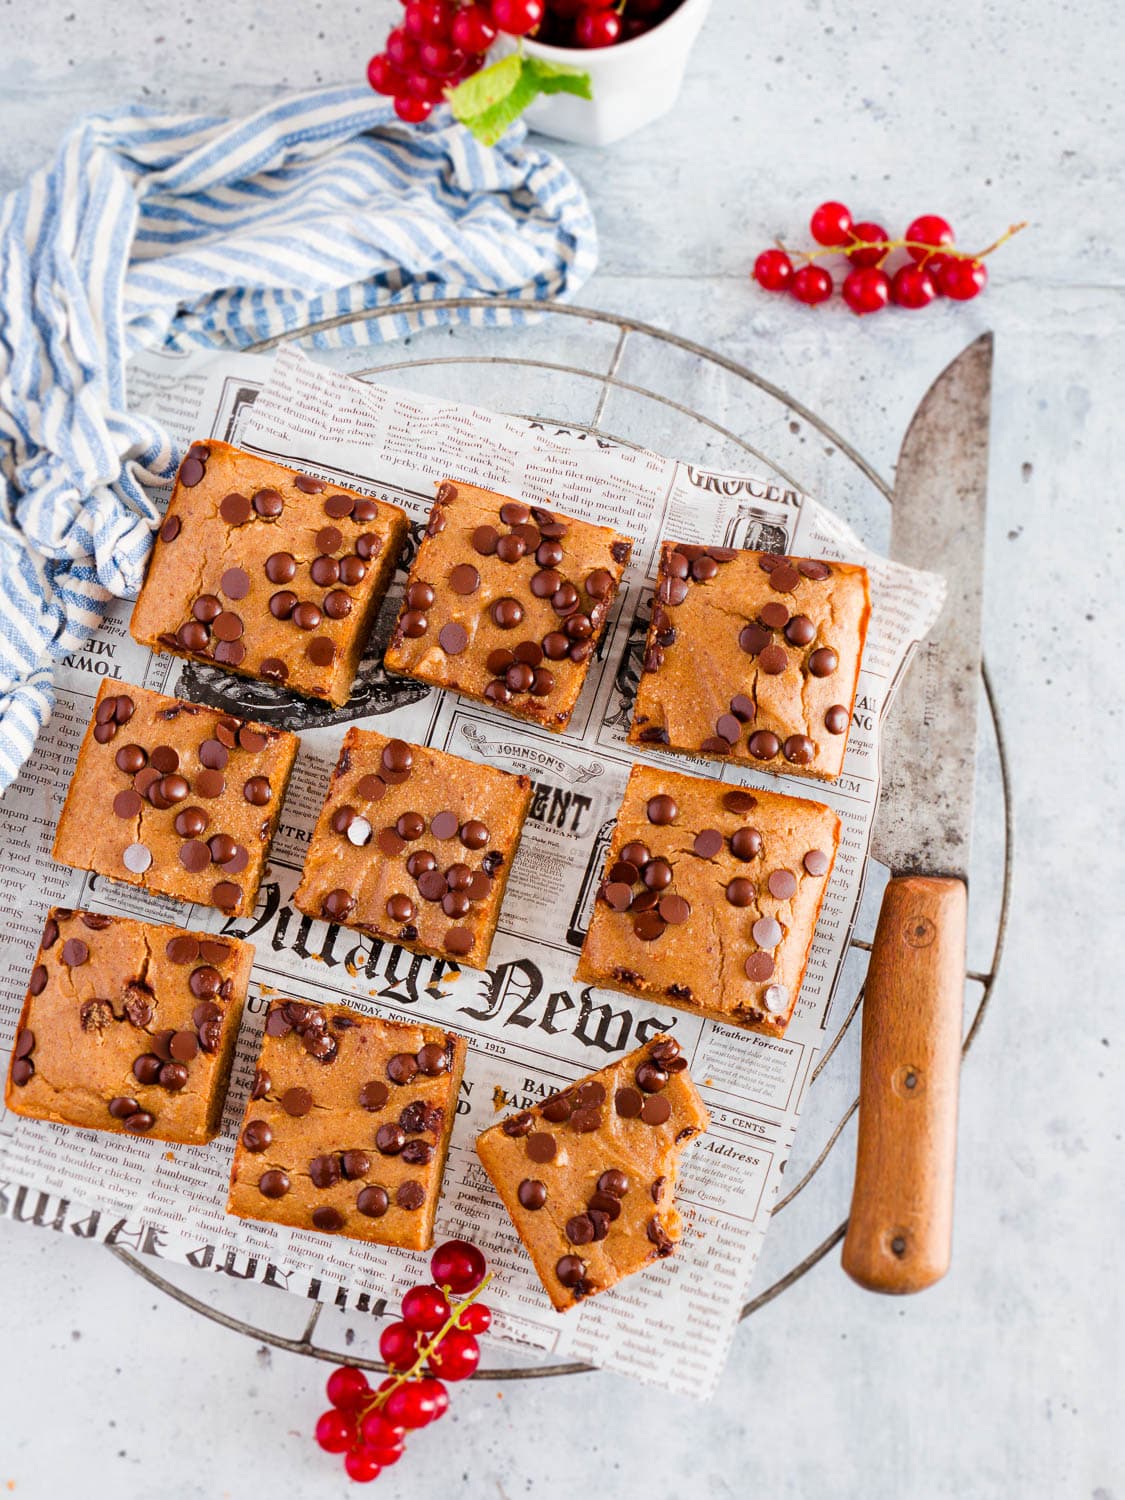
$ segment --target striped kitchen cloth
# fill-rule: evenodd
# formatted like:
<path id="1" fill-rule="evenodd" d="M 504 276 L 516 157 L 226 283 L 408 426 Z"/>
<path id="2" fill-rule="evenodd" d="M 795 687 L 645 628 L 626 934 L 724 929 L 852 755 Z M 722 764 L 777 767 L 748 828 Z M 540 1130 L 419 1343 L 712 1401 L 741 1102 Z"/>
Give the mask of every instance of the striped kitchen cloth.
<path id="1" fill-rule="evenodd" d="M 509 324 L 526 315 L 494 309 L 450 313 L 425 305 L 440 298 L 494 294 L 528 301 L 571 298 L 597 264 L 596 232 L 584 191 L 557 158 L 527 145 L 519 124 L 493 149 L 483 148 L 444 111 L 421 127 L 398 123 L 391 105 L 362 86 L 321 90 L 276 102 L 246 120 L 156 115 L 141 111 L 87 118 L 69 132 L 52 165 L 0 201 L 0 788 L 17 775 L 52 707 L 51 662 L 81 645 L 101 618 L 106 599 L 136 595 L 158 513 L 141 487 L 174 474 L 178 454 L 156 424 L 128 410 L 125 368 L 129 355 L 144 347 L 241 347 L 339 315 L 399 306 L 401 315 L 307 336 L 318 347 L 381 341 L 450 319 Z"/>

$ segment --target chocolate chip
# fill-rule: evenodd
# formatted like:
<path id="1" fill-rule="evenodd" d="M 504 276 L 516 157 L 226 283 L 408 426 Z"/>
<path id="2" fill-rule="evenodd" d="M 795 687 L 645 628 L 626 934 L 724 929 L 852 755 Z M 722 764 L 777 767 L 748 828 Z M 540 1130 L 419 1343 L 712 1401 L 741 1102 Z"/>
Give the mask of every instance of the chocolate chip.
<path id="1" fill-rule="evenodd" d="M 376 533 L 364 533 L 357 537 L 354 545 L 357 554 L 361 559 L 368 560 L 378 555 L 383 545 L 383 538 Z"/>
<path id="2" fill-rule="evenodd" d="M 497 628 L 506 630 L 515 628 L 522 620 L 524 616 L 523 606 L 515 598 L 505 597 L 492 602 L 490 609 L 490 615 L 493 623 Z"/>
<path id="3" fill-rule="evenodd" d="M 794 895 L 797 889 L 797 878 L 789 869 L 780 869 L 771 872 L 767 881 L 769 891 L 777 900 L 788 900 Z"/>
<path id="4" fill-rule="evenodd" d="M 654 1095 L 646 1099 L 641 1111 L 641 1120 L 652 1127 L 665 1123 L 671 1115 L 671 1105 L 666 1097 Z"/>
<path id="5" fill-rule="evenodd" d="M 775 961 L 769 953 L 759 950 L 748 955 L 744 963 L 744 969 L 748 978 L 756 982 L 761 982 L 767 980 L 772 976 L 775 966 Z"/>
<path id="6" fill-rule="evenodd" d="M 646 910 L 634 919 L 634 931 L 639 940 L 647 942 L 659 939 L 664 933 L 666 926 L 664 919 L 654 910 Z"/>
<path id="7" fill-rule="evenodd" d="M 570 1119 L 574 1107 L 573 1100 L 567 1092 L 560 1092 L 548 1097 L 541 1106 L 541 1112 L 544 1118 L 553 1123 L 563 1123 Z"/>
<path id="8" fill-rule="evenodd" d="M 671 865 L 665 860 L 661 858 L 656 858 L 649 861 L 645 866 L 642 872 L 644 883 L 648 888 L 659 891 L 666 889 L 673 881 L 673 871 Z"/>
<path id="9" fill-rule="evenodd" d="M 729 903 L 737 907 L 743 908 L 753 903 L 755 893 L 753 884 L 748 880 L 741 878 L 736 878 L 728 883 L 725 889 L 726 898 Z"/>
<path id="10" fill-rule="evenodd" d="M 740 721 L 732 714 L 719 715 L 715 728 L 717 735 L 732 745 L 738 742 L 741 731 Z"/>
<path id="11" fill-rule="evenodd" d="M 788 995 L 784 986 L 773 985 L 767 988 L 763 994 L 762 999 L 767 1011 L 778 1013 L 785 1010 L 788 1003 Z"/>
<path id="12" fill-rule="evenodd" d="M 299 629 L 306 631 L 313 631 L 320 626 L 322 618 L 320 609 L 314 604 L 306 600 L 297 604 L 290 615 L 293 622 Z"/>
<path id="13" fill-rule="evenodd" d="M 800 581 L 800 576 L 796 568 L 786 561 L 781 561 L 769 571 L 769 580 L 771 585 L 777 592 L 790 592 L 796 588 Z"/>
<path id="14" fill-rule="evenodd" d="M 786 739 L 783 749 L 786 760 L 793 764 L 804 765 L 811 763 L 815 756 L 815 746 L 811 739 L 803 735 L 793 735 Z"/>
<path id="15" fill-rule="evenodd" d="M 205 466 L 201 459 L 190 452 L 182 461 L 178 476 L 179 483 L 185 487 L 195 487 L 204 478 Z"/>
<path id="16" fill-rule="evenodd" d="M 682 603 L 688 592 L 688 583 L 683 579 L 673 576 L 667 576 L 659 583 L 656 593 L 657 597 L 662 604 L 669 606 L 676 606 Z"/>
<path id="17" fill-rule="evenodd" d="M 755 656 L 767 649 L 771 643 L 770 633 L 762 626 L 755 624 L 748 624 L 742 628 L 739 634 L 738 641 L 740 648 L 749 655 Z"/>
<path id="18" fill-rule="evenodd" d="M 830 863 L 829 856 L 819 849 L 807 851 L 803 859 L 804 868 L 811 876 L 818 877 L 825 875 L 829 869 Z"/>
<path id="19" fill-rule="evenodd" d="M 534 1116 L 529 1112 L 525 1111 L 516 1115 L 509 1117 L 502 1122 L 501 1130 L 507 1136 L 517 1138 L 525 1136 L 531 1131 L 534 1121 Z"/>
<path id="20" fill-rule="evenodd" d="M 109 1114 L 117 1120 L 122 1121 L 139 1112 L 140 1106 L 136 1100 L 128 1096 L 117 1096 L 108 1101 L 107 1109 Z"/>
<path id="21" fill-rule="evenodd" d="M 380 1080 L 369 1080 L 359 1087 L 359 1103 L 365 1110 L 376 1111 L 384 1107 L 389 1097 L 389 1090 L 386 1084 Z"/>
<path id="22" fill-rule="evenodd" d="M 241 1137 L 241 1143 L 245 1149 L 253 1153 L 258 1153 L 266 1150 L 273 1141 L 273 1131 L 267 1121 L 256 1119 L 248 1122 L 244 1128 Z"/>
<path id="23" fill-rule="evenodd" d="M 449 1053 L 445 1045 L 436 1042 L 426 1044 L 417 1052 L 416 1060 L 418 1069 L 423 1075 L 433 1077 L 439 1076 L 448 1071 L 450 1066 L 450 1058 Z"/>
<path id="24" fill-rule="evenodd" d="M 425 820 L 421 814 L 413 811 L 407 811 L 400 815 L 396 821 L 395 828 L 400 838 L 405 842 L 412 842 L 421 837 L 425 830 Z"/>
<path id="25" fill-rule="evenodd" d="M 279 1199 L 287 1194 L 290 1188 L 290 1180 L 288 1174 L 282 1170 L 272 1169 L 263 1174 L 258 1183 L 259 1190 L 262 1195 L 271 1199 Z"/>
<path id="26" fill-rule="evenodd" d="M 118 769 L 127 774 L 134 775 L 147 764 L 147 754 L 142 747 L 132 744 L 120 748 L 115 756 L 115 763 Z"/>
<path id="27" fill-rule="evenodd" d="M 296 1086 L 290 1088 L 283 1093 L 280 1100 L 281 1105 L 287 1114 L 294 1117 L 304 1117 L 312 1111 L 314 1101 L 311 1092 L 304 1087 Z"/>
<path id="28" fill-rule="evenodd" d="M 379 801 L 386 794 L 387 784 L 378 775 L 365 775 L 357 784 L 356 791 L 359 796 L 368 801 Z"/>
<path id="29" fill-rule="evenodd" d="M 678 814 L 678 806 L 672 797 L 667 795 L 658 795 L 648 800 L 646 810 L 648 820 L 655 825 L 667 825 L 673 823 Z"/>
<path id="30" fill-rule="evenodd" d="M 177 1092 L 187 1085 L 189 1074 L 187 1067 L 181 1063 L 169 1061 L 163 1064 L 161 1068 L 158 1081 L 160 1086 L 171 1092 Z"/>
<path id="31" fill-rule="evenodd" d="M 787 624 L 790 618 L 788 608 L 783 604 L 777 601 L 772 601 L 763 606 L 759 613 L 760 622 L 770 631 L 783 629 Z"/>
<path id="32" fill-rule="evenodd" d="M 565 1255 L 559 1259 L 556 1265 L 556 1276 L 562 1285 L 569 1288 L 577 1288 L 583 1281 L 587 1268 L 586 1263 L 580 1257 L 572 1255 Z"/>
<path id="33" fill-rule="evenodd" d="M 257 1101 L 265 1097 L 270 1092 L 272 1084 L 269 1072 L 259 1067 L 255 1072 L 250 1095 L 251 1101 Z"/>
<path id="34" fill-rule="evenodd" d="M 600 1128 L 602 1121 L 600 1109 L 596 1107 L 582 1107 L 574 1111 L 570 1121 L 572 1129 L 580 1133 L 590 1133 Z"/>
<path id="35" fill-rule="evenodd" d="M 364 1188 L 359 1194 L 356 1201 L 356 1207 L 358 1211 L 368 1217 L 380 1217 L 385 1214 L 389 1206 L 389 1196 L 381 1186 L 372 1185 Z"/>
<path id="36" fill-rule="evenodd" d="M 308 474 L 296 474 L 293 481 L 296 488 L 306 494 L 313 494 L 322 492 L 326 487 L 326 482 Z"/>
<path id="37" fill-rule="evenodd" d="M 769 731 L 757 731 L 749 739 L 748 746 L 750 753 L 759 759 L 767 760 L 776 757 L 780 750 L 780 741 L 776 735 Z"/>
<path id="38" fill-rule="evenodd" d="M 788 663 L 788 657 L 784 648 L 777 644 L 770 644 L 760 654 L 758 660 L 760 670 L 767 675 L 779 675 L 786 670 Z"/>
<path id="39" fill-rule="evenodd" d="M 488 828 L 484 823 L 478 820 L 469 820 L 462 824 L 459 830 L 459 838 L 463 845 L 470 850 L 478 850 L 486 846 L 489 841 L 490 835 Z"/>
<path id="40" fill-rule="evenodd" d="M 333 921 L 343 921 L 355 907 L 355 898 L 347 891 L 341 888 L 337 888 L 327 894 L 322 901 L 322 912 L 325 917 Z"/>
<path id="41" fill-rule="evenodd" d="M 178 537 L 181 529 L 181 522 L 179 516 L 171 515 L 164 520 L 159 532 L 160 539 L 166 543 L 170 543 Z"/>
<path id="42" fill-rule="evenodd" d="M 599 600 L 603 600 L 609 597 L 614 587 L 614 577 L 607 569 L 594 569 L 585 579 L 585 590 L 590 597 Z"/>
<path id="43" fill-rule="evenodd" d="M 565 1233 L 567 1240 L 573 1244 L 581 1245 L 591 1243 L 595 1237 L 594 1225 L 588 1214 L 581 1214 L 574 1216 L 568 1220 L 565 1226 Z"/>
<path id="44" fill-rule="evenodd" d="M 597 1182 L 597 1189 L 600 1194 L 607 1195 L 620 1199 L 627 1194 L 630 1184 L 627 1175 L 619 1169 L 609 1169 L 602 1173 Z"/>
<path id="45" fill-rule="evenodd" d="M 554 1160 L 557 1153 L 557 1145 L 555 1137 L 550 1132 L 534 1131 L 526 1137 L 526 1148 L 528 1156 L 537 1163 L 544 1164 Z"/>
<path id="46" fill-rule="evenodd" d="M 14 1059 L 25 1059 L 34 1051 L 36 1039 L 34 1033 L 30 1028 L 24 1027 L 17 1034 L 13 1051 Z"/>
<path id="47" fill-rule="evenodd" d="M 143 801 L 140 795 L 134 790 L 130 788 L 117 793 L 112 804 L 115 815 L 120 818 L 126 820 L 134 819 L 140 811 L 143 805 Z"/>
<path id="48" fill-rule="evenodd" d="M 755 922 L 751 930 L 754 940 L 760 948 L 771 949 L 781 942 L 783 934 L 780 924 L 773 917 L 762 917 Z"/>
<path id="49" fill-rule="evenodd" d="M 391 1122 L 387 1122 L 379 1127 L 375 1137 L 375 1144 L 380 1153 L 386 1155 L 398 1155 L 406 1144 L 406 1134 L 398 1124 Z"/>
<path id="50" fill-rule="evenodd" d="M 155 1118 L 151 1113 L 144 1111 L 139 1111 L 123 1119 L 123 1128 L 130 1133 L 137 1134 L 147 1133 L 155 1124 Z"/>
<path id="51" fill-rule="evenodd" d="M 323 509 L 326 515 L 334 519 L 342 519 L 351 515 L 355 507 L 355 497 L 338 493 L 327 498 L 323 503 Z"/>
<path id="52" fill-rule="evenodd" d="M 653 1060 L 647 1059 L 636 1068 L 635 1077 L 638 1085 L 645 1093 L 656 1093 L 665 1087 L 669 1080 L 669 1074 Z"/>
<path id="53" fill-rule="evenodd" d="M 33 968 L 30 978 L 29 987 L 30 993 L 34 996 L 41 994 L 45 988 L 48 980 L 48 971 L 44 965 L 38 964 Z"/>
<path id="54" fill-rule="evenodd" d="M 821 678 L 832 674 L 838 668 L 838 655 L 831 647 L 821 647 L 811 653 L 808 659 L 808 669 L 813 676 Z"/>
<path id="55" fill-rule="evenodd" d="M 495 528 L 489 525 L 481 525 L 474 530 L 471 539 L 472 547 L 481 555 L 491 555 L 496 553 L 499 534 Z"/>
<path id="56" fill-rule="evenodd" d="M 315 559 L 310 567 L 310 578 L 319 587 L 330 587 L 338 582 L 340 574 L 339 564 L 332 557 L 320 556 Z"/>
<path id="57" fill-rule="evenodd" d="M 822 561 L 805 559 L 798 563 L 799 572 L 805 577 L 814 581 L 821 581 L 830 575 L 830 570 Z"/>
<path id="58" fill-rule="evenodd" d="M 668 924 L 679 925 L 688 920 L 691 909 L 687 900 L 678 894 L 669 894 L 662 897 L 659 903 L 658 909 L 660 917 Z"/>
<path id="59" fill-rule="evenodd" d="M 86 943 L 76 938 L 70 938 L 64 942 L 61 952 L 61 960 L 64 965 L 72 968 L 84 965 L 89 957 L 89 949 Z"/>
<path id="60" fill-rule="evenodd" d="M 395 1054 L 389 1059 L 386 1065 L 386 1074 L 395 1085 L 404 1086 L 412 1081 L 418 1070 L 417 1061 L 415 1055 L 403 1052 Z"/>
<path id="61" fill-rule="evenodd" d="M 396 1204 L 401 1208 L 412 1211 L 421 1207 L 425 1200 L 425 1190 L 421 1184 L 414 1180 L 407 1180 L 400 1184 L 396 1192 Z"/>
<path id="62" fill-rule="evenodd" d="M 618 1197 L 606 1192 L 597 1191 L 590 1196 L 587 1206 L 596 1225 L 604 1219 L 607 1231 L 609 1222 L 615 1221 L 621 1215 L 622 1207 Z M 600 1233 L 596 1238 L 605 1238 Z"/>
<path id="63" fill-rule="evenodd" d="M 850 717 L 847 709 L 841 705 L 834 705 L 827 710 L 825 716 L 825 726 L 829 733 L 836 735 L 845 733 L 848 727 Z"/>
<path id="64" fill-rule="evenodd" d="M 640 1115 L 643 1103 L 643 1098 L 639 1091 L 630 1087 L 624 1087 L 617 1090 L 615 1096 L 615 1108 L 618 1115 L 624 1118 L 634 1118 Z"/>
<path id="65" fill-rule="evenodd" d="M 211 628 L 216 639 L 225 642 L 232 642 L 236 640 L 243 634 L 244 624 L 240 616 L 232 612 L 222 612 L 214 621 Z"/>
<path id="66" fill-rule="evenodd" d="M 577 1098 L 579 1103 L 586 1107 L 598 1106 L 604 1102 L 606 1095 L 605 1085 L 596 1080 L 591 1080 L 581 1085 L 577 1090 Z"/>
<path id="67" fill-rule="evenodd" d="M 280 620 L 286 620 L 290 619 L 299 602 L 296 595 L 292 591 L 286 590 L 281 590 L 272 595 L 268 603 L 269 610 L 273 617 Z"/>
<path id="68" fill-rule="evenodd" d="M 524 1179 L 519 1185 L 517 1192 L 519 1202 L 526 1209 L 533 1211 L 541 1209 L 547 1201 L 547 1188 L 541 1180 L 535 1179 Z"/>
<path id="69" fill-rule="evenodd" d="M 710 859 L 720 852 L 724 841 L 721 833 L 714 828 L 701 830 L 696 836 L 693 842 L 693 852 L 701 858 Z"/>

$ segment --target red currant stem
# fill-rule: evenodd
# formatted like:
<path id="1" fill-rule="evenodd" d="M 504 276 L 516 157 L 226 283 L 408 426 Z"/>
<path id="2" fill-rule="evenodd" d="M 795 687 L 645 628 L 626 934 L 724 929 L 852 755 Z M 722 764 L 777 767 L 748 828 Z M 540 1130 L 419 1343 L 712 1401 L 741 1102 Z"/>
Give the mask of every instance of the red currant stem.
<path id="1" fill-rule="evenodd" d="M 392 1393 L 402 1385 L 422 1376 L 426 1362 L 448 1333 L 459 1326 L 458 1320 L 461 1314 L 476 1300 L 493 1277 L 493 1273 L 489 1272 L 475 1289 L 453 1307 L 446 1321 L 420 1349 L 416 1361 L 408 1370 L 401 1372 L 390 1372 L 392 1384 L 376 1393 L 371 1401 L 357 1411 L 357 1426 L 369 1412 L 380 1409 Z M 441 1289 L 448 1297 L 449 1291 L 447 1287 Z"/>
<path id="2" fill-rule="evenodd" d="M 924 252 L 922 265 L 934 255 L 944 255 L 951 259 L 970 260 L 980 260 L 992 253 L 1029 224 L 1027 220 L 1009 227 L 1007 231 L 985 249 L 979 252 L 965 252 L 948 245 L 936 245 L 904 239 L 874 240 L 870 241 L 854 238 L 846 245 L 822 247 L 811 250 L 791 251 L 778 239 L 774 243 L 787 254 L 802 256 L 808 263 L 827 255 L 841 254 L 848 255 L 857 250 L 878 250 L 882 252 L 881 259 L 896 249 L 915 249 Z"/>

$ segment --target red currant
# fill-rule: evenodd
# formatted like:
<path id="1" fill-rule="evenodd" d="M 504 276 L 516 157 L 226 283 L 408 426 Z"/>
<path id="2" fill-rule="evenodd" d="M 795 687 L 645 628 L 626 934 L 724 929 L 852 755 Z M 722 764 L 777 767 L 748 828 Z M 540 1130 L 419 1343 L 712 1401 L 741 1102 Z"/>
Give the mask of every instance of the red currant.
<path id="1" fill-rule="evenodd" d="M 440 1382 L 429 1378 L 401 1385 L 388 1396 L 384 1410 L 390 1420 L 409 1429 L 416 1429 L 424 1426 L 437 1418 L 445 1408 L 440 1397 L 448 1399 Z"/>
<path id="2" fill-rule="evenodd" d="M 456 13 L 452 27 L 452 39 L 455 45 L 463 51 L 469 53 L 485 52 L 494 40 L 497 33 L 486 7 L 479 4 L 471 4 Z"/>
<path id="3" fill-rule="evenodd" d="M 425 121 L 431 113 L 433 108 L 433 103 L 427 99 L 411 94 L 395 97 L 394 106 L 396 115 L 406 123 L 416 124 Z"/>
<path id="4" fill-rule="evenodd" d="M 482 1334 L 488 1330 L 492 1321 L 491 1309 L 486 1305 L 478 1301 L 465 1308 L 458 1316 L 458 1326 L 476 1335 Z"/>
<path id="5" fill-rule="evenodd" d="M 404 13 L 404 25 L 408 34 L 418 40 L 439 40 L 447 36 L 452 20 L 452 13 L 448 5 L 441 0 L 408 0 Z"/>
<path id="6" fill-rule="evenodd" d="M 613 10 L 589 8 L 579 13 L 575 25 L 575 40 L 579 47 L 589 49 L 610 46 L 619 41 L 622 29 L 621 17 Z"/>
<path id="7" fill-rule="evenodd" d="M 369 62 L 367 72 L 369 84 L 378 93 L 390 96 L 403 92 L 405 85 L 404 77 L 393 65 L 385 54 L 376 54 Z"/>
<path id="8" fill-rule="evenodd" d="M 381 1471 L 381 1466 L 372 1450 L 363 1447 L 349 1451 L 345 1456 L 344 1467 L 349 1477 L 355 1482 L 364 1483 L 374 1480 Z"/>
<path id="9" fill-rule="evenodd" d="M 427 1379 L 421 1383 L 431 1388 L 430 1394 L 434 1403 L 434 1410 L 432 1420 L 436 1420 L 445 1414 L 449 1406 L 450 1400 L 447 1389 L 438 1379 Z"/>
<path id="10" fill-rule="evenodd" d="M 402 1299 L 402 1319 L 412 1329 L 428 1333 L 435 1333 L 449 1317 L 450 1309 L 445 1297 L 435 1286 L 419 1285 L 408 1291 Z"/>
<path id="11" fill-rule="evenodd" d="M 328 1398 L 333 1406 L 345 1411 L 353 1410 L 365 1401 L 370 1394 L 370 1388 L 366 1377 L 362 1371 L 355 1367 L 343 1366 L 333 1370 L 327 1381 L 326 1390 Z"/>
<path id="12" fill-rule="evenodd" d="M 849 272 L 843 283 L 842 295 L 849 308 L 858 315 L 865 315 L 884 309 L 890 298 L 890 281 L 885 272 L 873 267 L 864 267 Z"/>
<path id="13" fill-rule="evenodd" d="M 480 1348 L 474 1335 L 470 1332 L 453 1329 L 442 1340 L 438 1347 L 428 1356 L 428 1367 L 432 1373 L 450 1381 L 458 1381 L 469 1377 L 474 1373 L 480 1363 Z"/>
<path id="14" fill-rule="evenodd" d="M 511 35 L 524 35 L 534 30 L 542 21 L 544 13 L 544 0 L 491 0 L 491 19 L 497 29 Z"/>
<path id="15" fill-rule="evenodd" d="M 753 274 L 754 278 L 762 288 L 768 291 L 782 291 L 788 288 L 793 276 L 793 267 L 790 258 L 782 249 L 771 249 L 763 252 L 756 258 Z"/>
<path id="16" fill-rule="evenodd" d="M 345 1412 L 334 1407 L 320 1416 L 316 1424 L 315 1433 L 316 1442 L 325 1452 L 338 1453 L 345 1451 L 355 1439 L 355 1427 L 353 1419 Z"/>
<path id="17" fill-rule="evenodd" d="M 566 20 L 572 20 L 584 9 L 590 4 L 590 0 L 552 0 L 550 12 L 553 16 Z"/>
<path id="18" fill-rule="evenodd" d="M 438 1247 L 431 1258 L 431 1271 L 436 1285 L 456 1294 L 464 1295 L 474 1290 L 484 1279 L 487 1268 L 483 1253 L 475 1246 L 465 1240 L 451 1240 Z"/>
<path id="19" fill-rule="evenodd" d="M 949 255 L 943 255 L 940 250 L 937 255 L 931 255 L 920 263 L 930 274 L 930 279 L 933 283 L 933 289 L 941 298 L 942 290 L 942 266 L 948 266 L 953 258 Z"/>
<path id="20" fill-rule="evenodd" d="M 954 243 L 953 231 L 945 219 L 936 215 L 922 215 L 911 222 L 906 231 L 904 238 L 916 245 L 939 247 L 943 246 L 952 247 Z M 924 249 L 913 247 L 908 250 L 912 258 L 917 261 L 924 259 L 927 253 Z"/>
<path id="21" fill-rule="evenodd" d="M 810 219 L 810 227 L 813 238 L 820 244 L 827 247 L 843 246 L 848 242 L 852 231 L 852 217 L 848 208 L 840 202 L 828 201 L 818 206 Z"/>
<path id="22" fill-rule="evenodd" d="M 385 1328 L 381 1334 L 379 1346 L 382 1357 L 391 1370 L 408 1370 L 417 1360 L 417 1332 L 403 1322 L 397 1322 Z"/>
<path id="23" fill-rule="evenodd" d="M 966 301 L 975 297 L 984 289 L 988 278 L 987 268 L 982 261 L 965 257 L 949 257 L 939 271 L 939 285 L 943 295 L 953 300 Z"/>
<path id="24" fill-rule="evenodd" d="M 391 64 L 401 72 L 416 63 L 417 49 L 415 44 L 402 27 L 391 30 L 387 38 L 385 52 Z"/>
<path id="25" fill-rule="evenodd" d="M 851 264 L 856 267 L 867 267 L 876 266 L 889 254 L 885 249 L 868 247 L 847 251 Z M 855 239 L 866 241 L 886 241 L 888 237 L 887 232 L 881 225 L 872 221 L 862 221 L 853 225 L 852 233 Z"/>
<path id="26" fill-rule="evenodd" d="M 405 76 L 406 95 L 428 102 L 432 106 L 442 100 L 445 82 L 421 70 L 413 70 Z"/>
<path id="27" fill-rule="evenodd" d="M 454 76 L 459 72 L 464 62 L 464 54 L 444 41 L 426 41 L 421 44 L 419 51 L 419 59 L 422 69 L 432 77 L 444 80 Z"/>
<path id="28" fill-rule="evenodd" d="M 898 306 L 910 309 L 919 309 L 929 304 L 938 295 L 929 270 L 912 263 L 901 266 L 893 277 L 891 285 L 891 299 Z"/>
<path id="29" fill-rule="evenodd" d="M 464 60 L 456 76 L 456 80 L 459 81 L 479 71 L 485 61 L 484 53 L 465 54 Z"/>
<path id="30" fill-rule="evenodd" d="M 808 305 L 816 305 L 826 300 L 833 294 L 833 278 L 824 268 L 814 265 L 805 265 L 795 271 L 790 287 L 793 296 L 799 301 Z"/>
<path id="31" fill-rule="evenodd" d="M 361 1421 L 361 1434 L 364 1443 L 371 1447 L 391 1449 L 402 1446 L 405 1429 L 389 1420 L 384 1412 L 376 1409 L 368 1412 Z"/>

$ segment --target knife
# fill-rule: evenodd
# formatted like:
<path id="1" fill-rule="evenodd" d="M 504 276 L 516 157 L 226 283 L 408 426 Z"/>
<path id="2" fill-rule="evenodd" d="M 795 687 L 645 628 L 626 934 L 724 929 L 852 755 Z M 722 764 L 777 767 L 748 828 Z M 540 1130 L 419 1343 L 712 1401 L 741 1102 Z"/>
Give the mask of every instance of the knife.
<path id="1" fill-rule="evenodd" d="M 916 653 L 883 727 L 882 781 L 871 853 L 891 869 L 870 957 L 863 1007 L 857 1154 L 852 1203 L 841 1259 L 847 1274 L 868 1290 L 889 1293 L 917 1292 L 940 1280 L 950 1263 L 966 937 L 967 897 L 980 674 L 982 589 L 993 339 L 987 332 L 961 353 L 934 381 L 914 415 L 900 451 L 894 490 L 890 554 L 895 561 L 945 575 L 948 593 L 938 623 Z"/>

